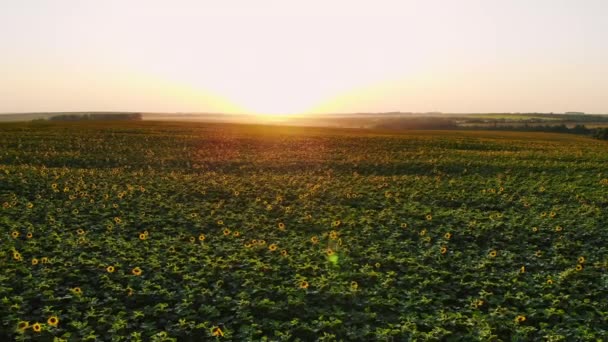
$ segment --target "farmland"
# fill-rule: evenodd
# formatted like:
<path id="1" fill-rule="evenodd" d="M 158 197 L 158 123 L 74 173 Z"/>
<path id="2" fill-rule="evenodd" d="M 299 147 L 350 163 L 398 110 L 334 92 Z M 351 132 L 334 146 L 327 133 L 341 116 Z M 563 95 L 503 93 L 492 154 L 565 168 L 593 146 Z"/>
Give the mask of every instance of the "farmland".
<path id="1" fill-rule="evenodd" d="M 0 124 L 0 311 L 2 340 L 102 340 L 125 341 L 369 340 L 608 340 L 608 143 L 579 136 L 538 133 L 455 131 L 392 131 L 165 122 L 138 122 L 74 122 L 6 123 Z"/>

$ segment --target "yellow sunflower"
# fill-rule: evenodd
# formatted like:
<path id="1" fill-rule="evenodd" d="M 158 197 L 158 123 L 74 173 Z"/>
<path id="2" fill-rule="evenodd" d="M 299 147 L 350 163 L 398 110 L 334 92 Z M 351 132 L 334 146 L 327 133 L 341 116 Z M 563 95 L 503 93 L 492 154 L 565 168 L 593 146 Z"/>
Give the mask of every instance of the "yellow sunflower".
<path id="1" fill-rule="evenodd" d="M 53 326 L 57 326 L 59 322 L 59 320 L 57 316 L 50 316 L 47 321 L 48 325 Z"/>

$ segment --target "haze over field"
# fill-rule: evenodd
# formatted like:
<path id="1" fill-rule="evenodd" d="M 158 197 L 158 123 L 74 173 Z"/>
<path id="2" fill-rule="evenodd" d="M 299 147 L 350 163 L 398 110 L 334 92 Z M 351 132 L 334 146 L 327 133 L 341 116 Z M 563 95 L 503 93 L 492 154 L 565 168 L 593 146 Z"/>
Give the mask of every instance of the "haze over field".
<path id="1" fill-rule="evenodd" d="M 428 111 L 459 112 L 550 112 L 583 111 L 589 113 L 608 113 L 608 45 L 604 42 L 608 24 L 604 17 L 608 10 L 607 1 L 330 1 L 142 1 L 3 1 L 0 5 L 0 43 L 2 47 L 0 66 L 0 112 L 79 111 L 208 112 L 274 114 L 337 112 Z"/>

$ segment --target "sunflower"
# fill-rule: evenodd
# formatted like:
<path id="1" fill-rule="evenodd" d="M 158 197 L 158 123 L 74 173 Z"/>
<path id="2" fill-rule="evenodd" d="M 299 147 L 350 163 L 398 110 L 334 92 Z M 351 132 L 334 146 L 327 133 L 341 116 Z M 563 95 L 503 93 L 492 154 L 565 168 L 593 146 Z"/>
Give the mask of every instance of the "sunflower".
<path id="1" fill-rule="evenodd" d="M 522 322 L 526 321 L 526 317 L 522 315 L 518 315 L 515 319 L 515 322 L 518 323 L 524 323 Z"/>
<path id="2" fill-rule="evenodd" d="M 536 227 L 532 227 L 532 231 L 534 232 L 538 232 L 538 228 Z"/>
<path id="3" fill-rule="evenodd" d="M 542 252 L 539 250 L 538 249 L 535 253 L 536 258 L 537 257 L 541 257 L 542 256 Z"/>
<path id="4" fill-rule="evenodd" d="M 26 239 L 31 239 L 33 237 L 33 233 L 29 232 L 28 232 L 26 236 L 28 238 Z"/>
<path id="5" fill-rule="evenodd" d="M 330 248 L 329 247 L 326 251 L 326 253 L 328 256 L 332 256 L 334 253 L 334 251 Z"/>
<path id="6" fill-rule="evenodd" d="M 556 214 L 554 211 L 551 211 L 549 214 L 550 217 L 553 218 L 557 215 Z"/>
<path id="7" fill-rule="evenodd" d="M 34 205 L 30 202 L 28 202 L 26 206 L 28 209 L 32 209 Z"/>
<path id="8" fill-rule="evenodd" d="M 217 223 L 219 225 L 223 225 L 224 224 L 222 220 L 218 220 Z"/>
<path id="9" fill-rule="evenodd" d="M 109 273 L 113 273 L 115 270 L 114 266 L 110 266 L 112 265 L 108 266 L 107 265 L 106 271 Z"/>
<path id="10" fill-rule="evenodd" d="M 83 292 L 80 287 L 74 287 L 76 288 L 72 288 L 71 291 L 76 294 L 79 295 L 81 295 Z"/>
<path id="11" fill-rule="evenodd" d="M 284 257 L 286 257 L 288 254 L 287 249 L 286 251 L 285 249 L 281 251 L 281 255 Z"/>
<path id="12" fill-rule="evenodd" d="M 121 218 L 117 217 L 114 217 L 114 221 L 116 224 L 120 224 L 122 222 Z"/>
<path id="13" fill-rule="evenodd" d="M 223 235 L 226 236 L 230 235 L 231 233 L 230 229 L 227 229 L 227 228 L 223 230 Z"/>
<path id="14" fill-rule="evenodd" d="M 408 227 L 407 223 L 401 223 L 401 228 L 406 229 Z"/>
<path id="15" fill-rule="evenodd" d="M 546 283 L 549 285 L 552 285 L 553 284 L 553 280 L 551 279 L 547 279 Z"/>
<path id="16" fill-rule="evenodd" d="M 270 251 L 274 251 L 279 247 L 275 244 L 272 244 L 271 245 L 270 244 L 268 248 Z"/>
<path id="17" fill-rule="evenodd" d="M 378 261 L 376 264 L 375 262 L 375 267 L 378 268 L 382 267 L 381 266 L 381 265 Z"/>
<path id="18" fill-rule="evenodd" d="M 199 242 L 200 240 L 201 242 L 205 240 L 205 238 L 206 238 L 204 234 L 200 234 L 198 238 Z"/>
<path id="19" fill-rule="evenodd" d="M 41 263 L 44 264 L 48 263 L 49 259 L 48 261 L 48 257 L 42 257 L 41 259 Z"/>
<path id="20" fill-rule="evenodd" d="M 313 236 L 313 238 L 312 236 L 310 240 L 313 244 L 317 244 L 319 241 L 319 240 L 317 236 Z"/>
<path id="21" fill-rule="evenodd" d="M 23 332 L 29 328 L 29 326 L 30 326 L 28 321 L 19 321 L 17 325 L 17 329 L 19 332 Z"/>
<path id="22" fill-rule="evenodd" d="M 233 234 L 234 237 L 239 237 L 240 236 L 240 232 L 236 231 L 234 231 Z"/>
<path id="23" fill-rule="evenodd" d="M 42 325 L 39 323 L 34 323 L 32 326 L 32 330 L 37 333 L 41 332 L 42 328 Z"/>
<path id="24" fill-rule="evenodd" d="M 132 296 L 134 294 L 134 290 L 132 288 L 128 287 L 127 290 L 127 294 L 128 296 Z"/>
<path id="25" fill-rule="evenodd" d="M 21 254 L 19 252 L 15 251 L 13 253 L 13 259 L 17 261 L 20 261 L 22 258 Z"/>
<path id="26" fill-rule="evenodd" d="M 444 235 L 444 238 L 448 240 L 452 237 L 452 234 L 450 232 L 446 232 Z"/>
<path id="27" fill-rule="evenodd" d="M 586 260 L 584 256 L 580 256 L 578 259 L 578 263 L 580 264 L 584 264 Z"/>
<path id="28" fill-rule="evenodd" d="M 493 258 L 497 256 L 497 251 L 495 250 L 493 250 L 489 252 L 489 256 Z"/>
<path id="29" fill-rule="evenodd" d="M 147 239 L 147 235 L 143 233 L 140 233 L 139 235 L 139 239 L 141 240 L 145 240 Z"/>
<path id="30" fill-rule="evenodd" d="M 299 288 L 303 289 L 307 289 L 309 287 L 309 283 L 308 282 L 303 280 L 299 284 Z"/>
<path id="31" fill-rule="evenodd" d="M 547 217 L 545 216 L 547 215 L 546 212 L 542 212 L 540 215 L 541 218 Z"/>
<path id="32" fill-rule="evenodd" d="M 225 336 L 224 335 L 223 331 L 218 327 L 214 327 L 212 330 L 212 336 L 221 337 Z"/>
<path id="33" fill-rule="evenodd" d="M 525 266 L 522 266 L 520 269 L 520 273 L 525 273 Z"/>
<path id="34" fill-rule="evenodd" d="M 279 222 L 281 223 L 278 223 L 278 228 L 281 230 L 285 230 L 285 224 L 283 222 Z"/>
<path id="35" fill-rule="evenodd" d="M 252 244 L 250 243 L 245 243 L 244 246 L 246 248 L 251 248 L 252 246 Z"/>
<path id="36" fill-rule="evenodd" d="M 13 231 L 11 234 L 12 238 L 16 238 L 15 239 L 19 237 L 20 233 L 17 231 Z"/>
<path id="37" fill-rule="evenodd" d="M 337 232 L 332 230 L 329 235 L 330 239 L 334 240 L 337 239 L 338 235 L 338 233 Z"/>
<path id="38" fill-rule="evenodd" d="M 190 237 L 189 240 L 192 244 L 193 243 L 196 241 L 196 238 L 194 237 Z"/>
<path id="39" fill-rule="evenodd" d="M 581 271 L 583 270 L 583 266 L 581 264 L 577 264 L 579 265 L 576 265 L 576 269 L 577 271 Z"/>
<path id="40" fill-rule="evenodd" d="M 257 244 L 258 243 L 260 245 L 265 245 L 266 243 L 266 241 L 264 240 L 258 240 Z"/>
<path id="41" fill-rule="evenodd" d="M 341 222 L 340 220 L 335 220 L 337 221 L 332 222 L 332 226 L 335 227 L 336 227 L 340 226 Z"/>
<path id="42" fill-rule="evenodd" d="M 425 217 L 427 221 L 431 221 L 432 219 L 432 215 L 431 214 L 427 214 Z"/>
<path id="43" fill-rule="evenodd" d="M 356 291 L 358 288 L 358 283 L 355 281 L 351 281 L 350 287 L 352 291 Z"/>
<path id="44" fill-rule="evenodd" d="M 421 236 L 422 236 L 426 235 L 426 231 L 427 233 L 426 229 L 424 229 L 420 231 L 419 234 Z"/>
<path id="45" fill-rule="evenodd" d="M 556 226 L 555 230 L 556 232 L 560 232 L 564 229 L 562 227 L 558 225 L 559 226 Z"/>
<path id="46" fill-rule="evenodd" d="M 39 262 L 40 261 L 36 258 L 34 258 L 31 260 L 31 264 L 33 265 L 37 265 Z"/>
<path id="47" fill-rule="evenodd" d="M 59 320 L 57 316 L 52 316 L 48 318 L 47 323 L 51 326 L 57 326 L 59 322 Z"/>
<path id="48" fill-rule="evenodd" d="M 480 299 L 481 300 L 477 300 L 476 304 L 478 308 L 479 307 L 482 306 L 484 303 L 484 301 Z"/>
<path id="49" fill-rule="evenodd" d="M 132 272 L 132 274 L 136 276 L 140 276 L 142 274 L 142 270 L 138 267 L 134 267 L 136 268 L 133 268 L 131 272 Z"/>
<path id="50" fill-rule="evenodd" d="M 442 246 L 440 250 L 441 254 L 446 254 L 447 250 L 447 247 L 444 246 L 443 248 Z"/>
<path id="51" fill-rule="evenodd" d="M 81 228 L 77 229 L 76 233 L 79 235 L 84 235 L 85 233 L 86 232 L 82 229 Z"/>

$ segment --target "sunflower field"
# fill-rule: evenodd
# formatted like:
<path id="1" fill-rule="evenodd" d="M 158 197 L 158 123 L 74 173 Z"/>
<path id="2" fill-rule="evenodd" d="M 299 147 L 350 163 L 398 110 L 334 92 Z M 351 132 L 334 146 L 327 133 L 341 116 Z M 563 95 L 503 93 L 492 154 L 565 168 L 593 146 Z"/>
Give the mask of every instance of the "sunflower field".
<path id="1" fill-rule="evenodd" d="M 0 126 L 0 340 L 4 341 L 406 341 L 410 340 L 483 341 L 606 341 L 608 336 L 608 142 L 578 136 L 538 133 L 431 131 L 390 132 L 386 131 L 155 122 L 8 123 Z"/>

